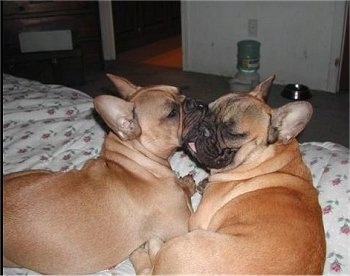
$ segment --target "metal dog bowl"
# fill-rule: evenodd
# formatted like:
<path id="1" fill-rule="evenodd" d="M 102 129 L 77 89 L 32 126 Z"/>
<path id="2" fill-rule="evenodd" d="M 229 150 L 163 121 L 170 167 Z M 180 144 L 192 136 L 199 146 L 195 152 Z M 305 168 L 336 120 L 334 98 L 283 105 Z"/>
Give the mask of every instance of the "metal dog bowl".
<path id="1" fill-rule="evenodd" d="M 282 96 L 293 100 L 305 100 L 311 98 L 311 96 L 312 96 L 308 87 L 304 85 L 300 84 L 287 84 L 284 89 L 281 93 Z"/>

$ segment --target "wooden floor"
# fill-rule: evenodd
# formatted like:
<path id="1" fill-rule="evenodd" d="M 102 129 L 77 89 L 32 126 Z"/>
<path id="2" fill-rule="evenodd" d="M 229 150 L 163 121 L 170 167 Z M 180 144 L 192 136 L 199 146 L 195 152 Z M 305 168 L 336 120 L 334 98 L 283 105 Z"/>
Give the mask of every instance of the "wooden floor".
<path id="1" fill-rule="evenodd" d="M 152 43 L 139 48 L 132 49 L 118 54 L 117 59 L 121 61 L 134 62 L 140 63 L 160 66 L 172 68 L 182 69 L 182 55 L 181 40 L 181 36 L 175 36 Z"/>

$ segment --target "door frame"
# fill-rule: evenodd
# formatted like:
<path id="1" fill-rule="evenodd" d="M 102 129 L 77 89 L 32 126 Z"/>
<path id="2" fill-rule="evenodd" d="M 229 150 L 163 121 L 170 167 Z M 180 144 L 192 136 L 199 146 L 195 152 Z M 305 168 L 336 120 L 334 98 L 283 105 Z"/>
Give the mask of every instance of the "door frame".
<path id="1" fill-rule="evenodd" d="M 102 43 L 103 54 L 104 60 L 116 60 L 116 52 L 114 34 L 113 14 L 112 11 L 112 1 L 110 0 L 106 0 L 102 1 L 98 1 L 100 20 L 101 37 Z"/>
<path id="2" fill-rule="evenodd" d="M 340 78 L 340 74 L 343 54 L 345 42 L 346 20 L 346 16 L 348 1 L 334 1 L 333 20 L 332 34 L 331 45 L 331 50 L 329 63 L 327 85 L 327 91 L 330 91 L 336 93 L 339 91 Z"/>

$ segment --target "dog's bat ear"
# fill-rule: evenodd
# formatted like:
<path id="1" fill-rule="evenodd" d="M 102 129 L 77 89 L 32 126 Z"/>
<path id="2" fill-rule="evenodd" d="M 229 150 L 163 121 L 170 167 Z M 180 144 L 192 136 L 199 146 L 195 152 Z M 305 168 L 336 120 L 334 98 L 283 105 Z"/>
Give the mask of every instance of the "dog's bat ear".
<path id="1" fill-rule="evenodd" d="M 255 87 L 253 91 L 249 92 L 250 95 L 257 97 L 265 101 L 266 102 L 268 98 L 270 90 L 270 89 L 275 78 L 275 75 L 273 75 L 263 81 Z"/>
<path id="2" fill-rule="evenodd" d="M 134 115 L 134 104 L 126 101 L 122 99 L 108 95 L 101 95 L 94 98 L 93 102 L 96 110 L 105 122 L 112 130 L 116 134 L 123 140 L 130 140 L 138 137 L 141 133 L 141 129 L 137 120 Z"/>
<path id="3" fill-rule="evenodd" d="M 277 140 L 282 141 L 285 145 L 292 139 L 296 137 L 305 127 L 311 118 L 313 111 L 313 109 L 310 103 L 305 101 L 300 101 L 287 104 L 279 108 L 272 110 L 271 124 L 269 132 L 269 136 L 268 140 L 271 144 Z"/>
<path id="4" fill-rule="evenodd" d="M 115 75 L 110 74 L 106 74 L 108 78 L 112 81 L 114 85 L 117 89 L 120 94 L 121 94 L 122 98 L 126 99 L 140 88 L 142 87 L 140 87 L 135 85 L 126 79 Z"/>

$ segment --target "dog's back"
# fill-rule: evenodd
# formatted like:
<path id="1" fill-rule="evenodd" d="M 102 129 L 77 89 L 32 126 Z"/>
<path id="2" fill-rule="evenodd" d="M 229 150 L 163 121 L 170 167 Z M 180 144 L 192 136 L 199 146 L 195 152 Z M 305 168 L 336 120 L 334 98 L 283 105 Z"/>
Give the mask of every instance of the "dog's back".
<path id="1" fill-rule="evenodd" d="M 133 174 L 117 164 L 108 164 L 102 157 L 88 162 L 82 170 L 76 170 L 64 173 L 59 172 L 51 173 L 47 171 L 32 171 L 10 174 L 4 177 L 4 244 L 5 266 L 15 266 L 13 260 L 18 265 L 30 268 L 43 273 L 90 273 L 108 268 L 120 262 L 136 248 L 147 240 L 155 233 L 165 239 L 187 232 L 188 218 L 190 214 L 183 191 L 175 182 L 175 176 L 165 179 L 159 179 L 146 173 L 139 176 Z M 163 195 L 171 195 L 171 200 Z M 172 225 L 176 220 L 176 226 Z"/>
<path id="2" fill-rule="evenodd" d="M 176 238 L 166 243 L 161 249 L 155 262 L 154 274 L 181 273 L 230 274 L 322 274 L 325 257 L 325 241 L 321 210 L 317 200 L 318 194 L 310 181 L 311 177 L 308 168 L 302 163 L 299 151 L 294 152 L 297 146 L 296 142 L 282 147 L 293 149 L 290 161 L 277 171 L 247 179 L 242 179 L 235 181 L 212 181 L 206 189 L 199 207 L 190 220 L 190 232 L 181 237 Z M 170 256 L 177 256 L 176 259 Z"/>

